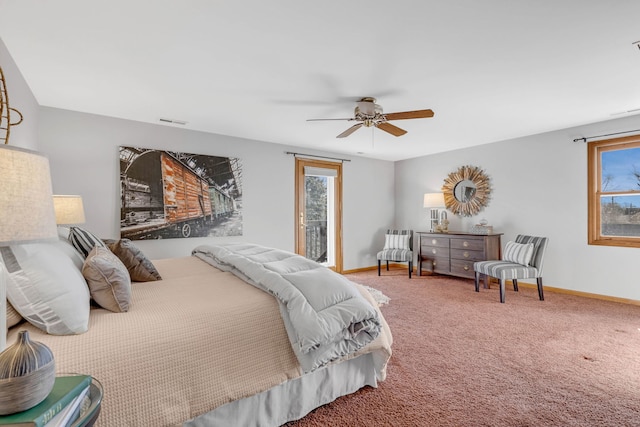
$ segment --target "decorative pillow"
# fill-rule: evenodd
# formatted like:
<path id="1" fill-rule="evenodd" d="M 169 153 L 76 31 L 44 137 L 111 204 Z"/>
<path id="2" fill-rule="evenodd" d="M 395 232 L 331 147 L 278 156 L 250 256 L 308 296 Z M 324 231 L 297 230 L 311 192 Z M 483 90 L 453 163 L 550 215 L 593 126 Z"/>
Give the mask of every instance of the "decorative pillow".
<path id="1" fill-rule="evenodd" d="M 91 296 L 97 304 L 106 309 L 115 312 L 125 312 L 129 310 L 131 295 L 131 281 L 127 269 L 121 261 L 107 248 L 97 245 L 90 252 L 85 261 L 82 269 L 82 273 L 86 280 L 89 287 Z"/>
<path id="2" fill-rule="evenodd" d="M 89 291 L 81 274 L 69 257 L 54 245 L 45 243 L 34 243 L 0 248 L 9 278 L 7 282 L 7 298 L 25 320 L 52 335 L 66 335 L 83 333 L 88 330 L 90 303 Z"/>
<path id="3" fill-rule="evenodd" d="M 385 234 L 385 243 L 384 250 L 391 249 L 397 249 L 410 250 L 409 245 L 409 241 L 410 237 L 409 235 L 389 234 Z"/>
<path id="4" fill-rule="evenodd" d="M 120 259 L 127 269 L 130 275 L 131 281 L 143 282 L 161 280 L 162 278 L 157 270 L 150 260 L 128 239 L 122 239 L 117 241 L 105 241 L 109 249 Z"/>
<path id="5" fill-rule="evenodd" d="M 23 320 L 22 316 L 18 313 L 8 300 L 6 301 L 7 305 L 7 311 L 6 315 L 7 319 L 7 328 L 10 328 L 18 324 Z"/>
<path id="6" fill-rule="evenodd" d="M 522 244 L 509 241 L 505 246 L 503 256 L 503 260 L 528 266 L 531 260 L 533 252 L 534 247 L 533 243 Z"/>
<path id="7" fill-rule="evenodd" d="M 59 238 L 57 242 L 50 243 L 60 249 L 73 263 L 80 272 L 83 265 L 84 259 L 78 250 L 77 251 L 68 239 Z"/>
<path id="8" fill-rule="evenodd" d="M 86 230 L 79 227 L 71 227 L 70 230 L 68 239 L 72 244 L 83 256 L 85 259 L 94 246 L 100 246 L 106 248 L 106 246 L 102 240 L 90 232 Z"/>

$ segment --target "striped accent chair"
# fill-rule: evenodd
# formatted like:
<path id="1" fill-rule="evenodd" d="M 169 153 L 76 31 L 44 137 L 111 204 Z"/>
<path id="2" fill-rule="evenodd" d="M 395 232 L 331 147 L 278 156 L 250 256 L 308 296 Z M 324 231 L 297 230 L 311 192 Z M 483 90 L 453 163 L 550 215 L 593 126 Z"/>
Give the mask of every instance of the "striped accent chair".
<path id="1" fill-rule="evenodd" d="M 380 276 L 381 266 L 381 262 L 385 260 L 387 272 L 389 269 L 389 261 L 396 262 L 408 262 L 408 267 L 409 279 L 412 275 L 413 261 L 413 253 L 412 249 L 413 245 L 413 230 L 394 230 L 390 229 L 386 231 L 385 238 L 385 245 L 382 251 L 378 252 L 377 256 L 378 264 L 378 276 Z"/>
<path id="2" fill-rule="evenodd" d="M 494 260 L 474 262 L 475 280 L 475 291 L 479 293 L 479 286 L 480 274 L 485 275 L 485 288 L 486 286 L 488 277 L 493 277 L 499 280 L 500 286 L 500 302 L 505 303 L 505 280 L 512 280 L 514 291 L 518 292 L 518 286 L 517 281 L 520 279 L 536 279 L 539 298 L 542 302 L 544 299 L 542 277 L 544 255 L 547 248 L 548 238 L 523 235 L 517 235 L 515 242 L 507 243 L 501 260 Z"/>

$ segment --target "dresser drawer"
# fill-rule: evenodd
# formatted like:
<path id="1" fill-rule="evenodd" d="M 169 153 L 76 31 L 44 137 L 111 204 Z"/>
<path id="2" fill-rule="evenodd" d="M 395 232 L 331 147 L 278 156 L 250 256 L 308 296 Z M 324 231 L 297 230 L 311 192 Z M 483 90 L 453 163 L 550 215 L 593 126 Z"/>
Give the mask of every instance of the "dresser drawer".
<path id="1" fill-rule="evenodd" d="M 451 249 L 451 259 L 454 259 L 470 261 L 485 261 L 485 256 L 484 251 L 480 250 L 456 249 Z"/>
<path id="2" fill-rule="evenodd" d="M 449 243 L 450 239 L 447 237 L 434 237 L 430 236 L 428 237 L 424 237 L 420 239 L 421 246 L 426 247 L 432 247 L 449 248 Z"/>
<path id="3" fill-rule="evenodd" d="M 433 272 L 443 274 L 449 274 L 450 272 L 450 266 L 449 264 L 450 262 L 448 258 L 433 258 L 429 260 L 432 262 L 433 270 Z"/>
<path id="4" fill-rule="evenodd" d="M 451 249 L 457 249 L 475 250 L 484 251 L 484 239 L 480 238 L 469 237 L 471 238 L 451 238 Z"/>
<path id="5" fill-rule="evenodd" d="M 449 247 L 427 247 L 423 246 L 421 252 L 422 258 L 427 258 L 442 257 L 449 258 Z"/>
<path id="6" fill-rule="evenodd" d="M 470 278 L 474 278 L 475 276 L 473 267 L 474 261 L 457 260 L 451 259 L 451 274 L 456 276 Z"/>

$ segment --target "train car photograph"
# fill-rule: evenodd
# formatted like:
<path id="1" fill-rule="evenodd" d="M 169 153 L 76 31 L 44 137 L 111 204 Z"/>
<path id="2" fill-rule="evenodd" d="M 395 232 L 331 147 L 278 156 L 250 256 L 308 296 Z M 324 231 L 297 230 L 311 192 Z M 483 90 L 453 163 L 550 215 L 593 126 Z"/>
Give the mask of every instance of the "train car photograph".
<path id="1" fill-rule="evenodd" d="M 121 237 L 133 240 L 214 236 L 242 236 L 242 168 L 240 159 L 122 146 L 119 151 L 120 165 L 121 212 L 120 220 Z"/>

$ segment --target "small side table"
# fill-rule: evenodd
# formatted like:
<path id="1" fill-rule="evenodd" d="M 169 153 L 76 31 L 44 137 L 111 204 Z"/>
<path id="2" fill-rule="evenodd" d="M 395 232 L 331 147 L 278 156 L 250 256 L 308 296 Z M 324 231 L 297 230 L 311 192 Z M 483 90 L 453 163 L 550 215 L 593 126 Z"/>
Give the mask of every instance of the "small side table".
<path id="1" fill-rule="evenodd" d="M 88 406 L 82 408 L 79 416 L 70 427 L 92 427 L 98 418 L 100 412 L 103 395 L 103 388 L 99 381 L 93 378 L 89 390 L 89 400 L 90 402 Z"/>

